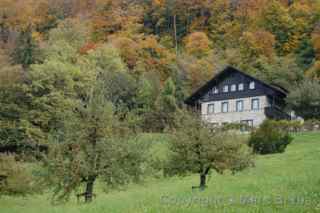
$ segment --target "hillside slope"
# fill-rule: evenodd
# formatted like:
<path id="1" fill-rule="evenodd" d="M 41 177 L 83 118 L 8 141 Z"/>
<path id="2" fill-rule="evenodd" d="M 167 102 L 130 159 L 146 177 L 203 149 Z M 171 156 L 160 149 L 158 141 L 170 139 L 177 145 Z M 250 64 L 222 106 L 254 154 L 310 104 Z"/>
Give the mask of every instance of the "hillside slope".
<path id="1" fill-rule="evenodd" d="M 192 191 L 191 186 L 198 184 L 198 176 L 191 176 L 183 178 L 175 178 L 155 180 L 151 180 L 141 185 L 132 185 L 126 191 L 115 192 L 107 194 L 99 193 L 97 198 L 92 204 L 86 205 L 78 205 L 73 201 L 65 205 L 51 206 L 49 196 L 39 196 L 23 198 L 0 197 L 0 213 L 35 213 L 39 212 L 54 213 L 60 213 L 64 212 L 71 213 L 81 212 L 86 213 L 123 212 L 138 213 L 142 212 L 149 213 L 157 213 L 161 212 L 166 213 L 172 212 L 176 213 L 217 212 L 291 212 L 316 212 L 320 211 L 320 172 L 319 168 L 320 156 L 320 133 L 306 133 L 296 135 L 294 142 L 290 145 L 284 154 L 277 154 L 257 157 L 256 166 L 233 176 L 229 174 L 222 176 L 214 174 L 210 177 L 208 189 L 204 192 Z"/>

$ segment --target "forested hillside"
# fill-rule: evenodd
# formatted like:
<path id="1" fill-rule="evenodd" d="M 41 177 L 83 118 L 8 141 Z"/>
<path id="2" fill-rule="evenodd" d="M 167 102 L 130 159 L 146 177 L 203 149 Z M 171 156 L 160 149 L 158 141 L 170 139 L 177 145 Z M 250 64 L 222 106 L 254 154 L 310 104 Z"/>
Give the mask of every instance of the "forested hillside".
<path id="1" fill-rule="evenodd" d="M 288 100 L 295 109 L 307 118 L 319 117 L 319 108 L 320 50 L 320 1 L 314 0 L 141 0 L 0 0 L 0 107 L 1 143 L 38 143 L 47 142 L 48 133 L 59 129 L 65 111 L 72 108 L 76 102 L 86 100 L 91 87 L 96 82 L 101 70 L 106 71 L 103 78 L 103 87 L 118 116 L 122 119 L 128 119 L 127 124 L 148 131 L 162 131 L 172 124 L 173 115 L 182 105 L 184 99 L 226 65 L 232 65 L 260 78 L 288 89 L 292 94 Z M 301 108 L 302 103 L 304 108 L 309 107 L 307 112 Z"/>
<path id="2" fill-rule="evenodd" d="M 204 190 L 207 176 L 212 169 L 221 174 L 227 169 L 235 173 L 254 165 L 245 140 L 222 128 L 215 131 L 205 127 L 197 115 L 186 110 L 183 103 L 186 98 L 226 66 L 231 65 L 260 79 L 287 89 L 290 93 L 286 100 L 288 108 L 305 119 L 320 119 L 320 0 L 0 0 L 0 153 L 14 151 L 14 155 L 0 154 L 0 194 L 25 194 L 53 188 L 54 200 L 67 201 L 73 193 L 89 202 L 94 198 L 94 184 L 98 181 L 109 189 L 118 188 L 133 182 L 139 182 L 145 177 L 160 175 L 184 175 L 196 172 L 201 178 L 200 188 Z M 162 160 L 152 156 L 152 140 L 140 137 L 158 132 L 170 146 Z M 291 141 L 288 131 L 275 128 L 270 122 L 267 127 L 275 131 L 261 130 L 263 134 L 257 140 L 263 138 L 268 146 L 270 137 L 264 137 L 264 132 L 272 134 L 271 139 L 285 138 L 281 153 Z M 36 183 L 37 178 L 45 181 L 45 186 Z M 42 168 L 35 172 L 33 167 Z"/>

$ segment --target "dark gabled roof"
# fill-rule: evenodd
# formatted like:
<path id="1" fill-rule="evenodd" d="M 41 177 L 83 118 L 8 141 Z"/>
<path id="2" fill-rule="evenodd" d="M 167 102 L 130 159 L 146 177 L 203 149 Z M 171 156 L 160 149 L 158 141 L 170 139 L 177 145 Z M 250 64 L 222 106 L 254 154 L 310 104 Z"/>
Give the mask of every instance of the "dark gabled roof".
<path id="1" fill-rule="evenodd" d="M 254 77 L 249 75 L 246 73 L 235 68 L 231 66 L 227 66 L 220 72 L 203 86 L 200 88 L 195 92 L 188 98 L 185 101 L 186 104 L 190 105 L 194 105 L 195 102 L 199 99 L 216 84 L 226 75 L 229 73 L 236 72 L 240 73 L 245 76 L 251 79 L 260 83 L 266 87 L 281 94 L 285 96 L 287 96 L 288 92 L 287 90 L 277 85 L 274 85 L 268 84 Z"/>

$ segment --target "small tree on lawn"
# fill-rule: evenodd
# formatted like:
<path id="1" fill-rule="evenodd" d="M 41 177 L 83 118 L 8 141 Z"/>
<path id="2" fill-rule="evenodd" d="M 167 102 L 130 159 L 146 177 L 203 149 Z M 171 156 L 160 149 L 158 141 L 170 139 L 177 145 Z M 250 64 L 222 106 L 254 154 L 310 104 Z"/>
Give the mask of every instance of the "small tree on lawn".
<path id="1" fill-rule="evenodd" d="M 110 99 L 107 88 L 108 84 L 108 73 L 112 69 L 109 67 L 99 67 L 95 66 L 100 58 L 98 54 L 92 56 L 87 67 L 95 70 L 91 73 L 96 75 L 81 96 L 73 99 L 73 105 L 62 112 L 64 114 L 63 123 L 60 128 L 54 129 L 50 142 L 50 152 L 46 161 L 47 175 L 47 180 L 51 186 L 55 186 L 54 195 L 55 200 L 67 200 L 73 192 L 77 192 L 78 198 L 84 196 L 86 202 L 91 202 L 94 195 L 94 185 L 98 178 L 110 187 L 115 187 L 124 185 L 131 182 L 140 180 L 143 172 L 143 166 L 145 151 L 143 144 L 139 144 L 134 135 L 130 130 L 126 123 L 126 118 L 119 118 Z M 113 65 L 119 63 L 113 63 L 111 59 L 103 62 Z M 84 192 L 80 191 L 84 188 Z"/>
<path id="2" fill-rule="evenodd" d="M 94 184 L 98 178 L 109 186 L 112 187 L 122 186 L 130 182 L 140 180 L 143 170 L 141 165 L 144 161 L 145 149 L 134 137 L 120 135 L 129 135 L 127 128 L 123 127 L 114 114 L 112 105 L 99 94 L 100 90 L 96 90 L 86 105 L 79 105 L 75 112 L 71 112 L 66 115 L 66 120 L 65 128 L 57 134 L 51 139 L 52 145 L 46 164 L 49 184 L 54 186 L 54 196 L 55 200 L 67 200 L 73 192 L 77 192 L 78 198 L 84 196 L 86 202 L 91 202 L 94 195 Z M 83 186 L 85 191 L 81 192 Z"/>
<path id="3" fill-rule="evenodd" d="M 206 179 L 211 169 L 221 174 L 226 170 L 230 170 L 233 172 L 239 171 L 253 164 L 252 163 L 251 153 L 245 143 L 243 136 L 233 134 L 229 132 L 218 129 L 210 129 L 202 122 L 198 115 L 194 115 L 186 112 L 181 114 L 180 113 L 177 123 L 179 124 L 179 128 L 174 132 L 172 142 L 170 146 L 171 153 L 171 157 L 169 165 L 169 171 L 171 175 L 177 174 L 180 175 L 184 175 L 190 173 L 196 173 L 200 175 L 200 189 L 204 189 L 206 185 Z"/>

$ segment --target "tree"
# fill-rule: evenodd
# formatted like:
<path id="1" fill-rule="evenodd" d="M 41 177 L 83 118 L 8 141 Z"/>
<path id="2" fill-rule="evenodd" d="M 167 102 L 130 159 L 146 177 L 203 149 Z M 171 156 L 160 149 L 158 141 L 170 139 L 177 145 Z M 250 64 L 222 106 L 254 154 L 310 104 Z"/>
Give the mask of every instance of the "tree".
<path id="1" fill-rule="evenodd" d="M 252 164 L 251 155 L 246 145 L 242 136 L 229 133 L 231 132 L 226 132 L 219 129 L 211 129 L 202 122 L 198 115 L 194 115 L 187 112 L 184 112 L 182 116 L 178 116 L 178 123 L 181 124 L 178 129 L 174 132 L 170 147 L 171 154 L 169 166 L 169 173 L 183 175 L 189 173 L 196 173 L 200 175 L 200 188 L 204 189 L 206 185 L 206 177 L 212 169 L 221 174 L 226 170 L 230 170 L 233 172 L 239 171 L 247 167 Z"/>
<path id="2" fill-rule="evenodd" d="M 50 151 L 46 164 L 48 171 L 48 178 L 49 184 L 55 186 L 55 191 L 54 198 L 58 200 L 67 200 L 74 191 L 78 192 L 84 187 L 84 193 L 77 194 L 77 196 L 84 196 L 86 202 L 91 202 L 94 196 L 94 184 L 98 178 L 110 187 L 115 187 L 122 186 L 133 181 L 139 181 L 143 172 L 141 165 L 145 159 L 145 149 L 135 138 L 131 138 L 127 135 L 130 135 L 121 125 L 114 114 L 112 104 L 107 101 L 103 93 L 102 87 L 98 87 L 93 89 L 91 94 L 85 102 L 79 104 L 67 117 L 65 127 L 52 143 L 53 147 Z"/>
<path id="3" fill-rule="evenodd" d="M 287 99 L 288 104 L 291 109 L 294 110 L 297 115 L 302 117 L 305 119 L 319 119 L 320 117 L 320 85 L 318 81 L 313 80 L 304 80 L 293 92 L 292 90 Z"/>
<path id="4" fill-rule="evenodd" d="M 206 34 L 202 32 L 194 32 L 187 36 L 185 40 L 185 44 L 186 52 L 189 54 L 199 58 L 206 56 L 207 56 L 210 49 L 209 44 L 210 46 L 210 42 Z"/>
<path id="5" fill-rule="evenodd" d="M 252 131 L 248 144 L 251 148 L 252 147 L 254 152 L 260 154 L 262 154 L 283 153 L 288 145 L 291 143 L 293 139 L 290 135 L 288 131 L 283 128 L 281 128 L 281 123 L 277 121 L 269 120 L 265 120 L 259 127 L 259 128 L 253 131 Z"/>
<path id="6" fill-rule="evenodd" d="M 25 97 L 22 86 L 24 79 L 22 67 L 18 65 L 11 65 L 9 58 L 4 50 L 0 50 L 0 146 L 14 146 L 22 144 L 26 140 L 28 135 L 22 125 L 23 116 L 26 111 L 24 101 L 25 101 Z"/>
<path id="7" fill-rule="evenodd" d="M 154 117 L 153 122 L 157 121 L 158 128 L 156 129 L 163 130 L 166 128 L 173 128 L 175 125 L 174 117 L 176 113 L 178 113 L 179 109 L 178 104 L 176 98 L 176 88 L 174 83 L 172 79 L 170 77 L 165 83 L 160 94 L 157 99 L 155 105 L 154 113 L 152 113 Z"/>
<path id="8" fill-rule="evenodd" d="M 58 128 L 53 129 L 54 133 L 51 142 L 53 148 L 49 155 L 46 165 L 48 169 L 49 183 L 55 186 L 55 191 L 54 198 L 59 200 L 68 199 L 73 191 L 78 191 L 84 184 L 85 192 L 77 195 L 84 196 L 86 202 L 92 201 L 95 181 L 99 178 L 109 186 L 122 186 L 129 182 L 140 180 L 143 169 L 141 165 L 144 160 L 144 149 L 132 135 L 126 119 L 120 116 L 115 108 L 118 103 L 114 91 L 110 89 L 110 81 L 114 80 L 112 74 L 120 75 L 125 71 L 118 54 L 110 46 L 104 46 L 90 53 L 82 62 L 85 65 L 80 66 L 80 73 L 85 71 L 90 74 L 89 82 L 84 82 L 86 86 L 85 90 L 78 89 L 83 92 L 75 94 L 68 99 L 73 101 L 61 114 L 65 118 L 61 119 L 62 123 Z M 65 87 L 64 91 L 68 94 Z"/>
<path id="9" fill-rule="evenodd" d="M 12 56 L 13 60 L 16 64 L 20 64 L 22 65 L 24 69 L 28 68 L 30 65 L 36 63 L 39 59 L 39 49 L 37 44 L 32 36 L 32 34 L 31 29 L 27 29 L 27 30 L 20 32 L 19 37 L 18 36 L 16 47 L 13 52 Z"/>
<path id="10" fill-rule="evenodd" d="M 286 8 L 278 1 L 273 0 L 268 2 L 266 7 L 261 15 L 261 24 L 264 28 L 266 30 L 270 32 L 275 35 L 276 41 L 275 46 L 277 50 L 278 54 L 283 55 L 287 54 L 293 49 L 295 49 L 296 45 L 293 37 L 294 33 L 295 25 L 294 21 L 290 15 L 287 8 Z"/>
<path id="11" fill-rule="evenodd" d="M 275 42 L 275 40 L 274 35 L 269 32 L 260 30 L 259 31 L 251 32 L 244 32 L 241 38 L 240 39 L 240 49 L 244 59 L 248 61 L 249 60 L 254 60 L 260 56 L 264 56 L 268 58 L 272 58 L 275 54 L 274 48 Z"/>

